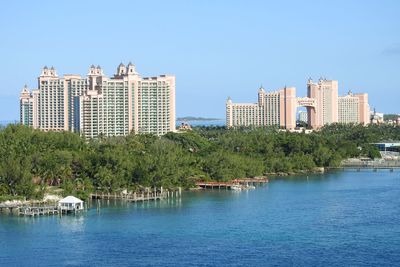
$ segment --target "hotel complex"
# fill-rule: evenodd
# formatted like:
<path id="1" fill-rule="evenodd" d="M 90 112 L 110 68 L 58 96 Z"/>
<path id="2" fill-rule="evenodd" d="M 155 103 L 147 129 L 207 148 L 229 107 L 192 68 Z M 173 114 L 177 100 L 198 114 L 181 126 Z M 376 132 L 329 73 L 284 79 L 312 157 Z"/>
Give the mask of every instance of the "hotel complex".
<path id="1" fill-rule="evenodd" d="M 162 75 L 155 77 L 142 77 L 136 72 L 134 64 L 130 63 L 126 66 L 121 63 L 117 69 L 117 73 L 111 78 L 105 76 L 101 67 L 92 65 L 86 77 L 78 75 L 66 75 L 59 77 L 55 69 L 44 67 L 38 79 L 38 88 L 30 92 L 25 85 L 20 96 L 20 120 L 22 124 L 46 131 L 75 131 L 88 138 L 95 138 L 100 135 L 107 136 L 123 136 L 131 132 L 138 133 L 147 133 L 162 135 L 168 132 L 175 131 L 175 76 L 169 75 Z"/>
<path id="2" fill-rule="evenodd" d="M 296 98 L 296 89 L 293 87 L 286 87 L 273 92 L 267 92 L 261 87 L 258 92 L 258 103 L 233 103 L 229 97 L 226 103 L 226 123 L 227 127 L 254 126 L 276 126 L 287 129 L 294 129 L 296 126 L 296 111 L 298 107 L 305 107 L 307 111 L 307 120 L 309 126 L 314 129 L 318 129 L 327 124 L 336 123 L 350 123 L 369 124 L 369 115 L 368 94 L 354 94 L 350 92 L 345 96 L 338 96 L 338 81 L 321 79 L 316 83 L 309 79 L 307 85 L 307 97 Z"/>
<path id="3" fill-rule="evenodd" d="M 258 92 L 258 103 L 233 103 L 229 97 L 226 104 L 226 127 L 243 126 L 262 126 L 279 125 L 286 128 L 291 129 L 296 126 L 295 113 L 290 111 L 295 111 L 296 105 L 295 88 L 285 88 L 272 92 L 267 92 L 261 87 Z"/>

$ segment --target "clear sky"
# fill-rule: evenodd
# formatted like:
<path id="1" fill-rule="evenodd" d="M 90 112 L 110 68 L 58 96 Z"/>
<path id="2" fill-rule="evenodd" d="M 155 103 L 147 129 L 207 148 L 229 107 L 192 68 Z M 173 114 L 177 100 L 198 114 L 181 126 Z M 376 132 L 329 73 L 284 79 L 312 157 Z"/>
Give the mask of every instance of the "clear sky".
<path id="1" fill-rule="evenodd" d="M 67 1 L 3 1 L 0 11 L 0 120 L 13 120 L 19 118 L 19 93 L 25 83 L 31 88 L 37 87 L 37 77 L 44 65 L 56 67 L 59 75 L 70 73 L 86 75 L 90 64 L 101 65 L 107 75 L 111 76 L 119 63 L 132 61 L 142 76 L 153 76 L 167 73 L 176 75 L 177 83 L 177 116 L 196 116 L 225 118 L 225 100 L 230 95 L 234 102 L 256 102 L 258 88 L 261 84 L 269 91 L 285 86 L 296 86 L 298 96 L 306 96 L 306 82 L 309 77 L 317 79 L 321 76 L 339 81 L 339 94 L 344 94 L 349 90 L 369 93 L 371 107 L 386 113 L 400 113 L 399 101 L 400 97 L 400 1 L 379 0 L 285 1 L 240 1 L 228 0 L 192 1 L 188 0 L 176 1 Z"/>

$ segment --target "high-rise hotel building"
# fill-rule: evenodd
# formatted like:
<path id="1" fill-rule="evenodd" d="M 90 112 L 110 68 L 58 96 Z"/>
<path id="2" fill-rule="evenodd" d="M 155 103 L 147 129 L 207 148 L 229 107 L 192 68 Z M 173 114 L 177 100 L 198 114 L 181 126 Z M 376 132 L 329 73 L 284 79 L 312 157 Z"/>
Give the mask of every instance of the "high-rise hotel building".
<path id="1" fill-rule="evenodd" d="M 126 66 L 121 63 L 117 69 L 117 73 L 111 78 L 105 76 L 100 66 L 91 65 L 87 77 L 67 74 L 59 78 L 55 69 L 44 67 L 38 79 L 38 89 L 30 93 L 25 86 L 21 94 L 20 98 L 21 114 L 21 123 L 30 126 L 47 131 L 75 131 L 88 138 L 95 138 L 99 136 L 123 136 L 131 132 L 138 133 L 148 133 L 161 135 L 175 130 L 175 76 L 169 75 L 162 75 L 155 77 L 142 77 L 137 73 L 134 65 L 130 63 Z"/>
<path id="2" fill-rule="evenodd" d="M 368 98 L 368 94 L 353 94 L 350 90 L 347 95 L 338 97 L 338 123 L 355 123 L 368 124 L 369 122 L 368 109 L 369 111 Z"/>
<path id="3" fill-rule="evenodd" d="M 296 111 L 297 107 L 306 107 L 308 124 L 313 128 L 317 129 L 327 124 L 336 123 L 359 123 L 364 125 L 369 123 L 369 115 L 368 94 L 350 94 L 346 96 L 338 96 L 338 81 L 333 80 L 321 79 L 315 83 L 309 78 L 307 85 L 307 97 L 296 98 L 296 89 L 293 87 L 281 89 L 277 91 L 266 93 L 262 87 L 258 93 L 258 103 L 233 103 L 229 97 L 226 103 L 226 123 L 227 127 L 254 126 L 270 126 L 274 125 L 287 129 L 294 129 L 296 126 Z"/>
<path id="4" fill-rule="evenodd" d="M 338 122 L 338 81 L 332 80 L 320 79 L 316 84 L 309 78 L 307 85 L 307 97 L 315 100 L 315 106 L 307 106 L 309 124 L 314 128 L 319 128 L 326 124 Z"/>
<path id="5" fill-rule="evenodd" d="M 27 85 L 25 85 L 20 94 L 20 122 L 25 125 L 33 126 L 37 127 L 37 103 L 38 102 L 33 100 L 36 98 L 37 101 L 37 98 L 37 90 L 34 90 L 32 93 L 28 91 L 28 89 Z"/>
<path id="6" fill-rule="evenodd" d="M 246 126 L 244 127 L 253 126 L 276 126 L 291 129 L 295 127 L 296 95 L 296 91 L 294 87 L 288 87 L 272 92 L 267 92 L 261 87 L 258 92 L 258 103 L 233 103 L 229 97 L 226 103 L 226 123 L 227 127 Z"/>

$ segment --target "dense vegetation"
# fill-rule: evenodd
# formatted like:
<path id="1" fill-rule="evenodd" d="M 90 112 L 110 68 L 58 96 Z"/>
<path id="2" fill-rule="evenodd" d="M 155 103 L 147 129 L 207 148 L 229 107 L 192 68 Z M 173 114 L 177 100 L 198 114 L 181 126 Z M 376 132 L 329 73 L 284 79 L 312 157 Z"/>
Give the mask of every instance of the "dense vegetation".
<path id="1" fill-rule="evenodd" d="M 398 120 L 396 119 L 400 116 L 397 114 L 384 114 L 383 118 L 385 122 L 386 121 L 391 120 L 393 121 Z"/>
<path id="2" fill-rule="evenodd" d="M 13 125 L 0 129 L 0 195 L 23 196 L 30 198 L 41 197 L 48 185 L 61 186 L 65 194 L 72 193 L 82 196 L 93 190 L 100 190 L 111 192 L 127 188 L 138 188 L 142 186 L 187 187 L 193 186 L 195 179 L 229 180 L 235 178 L 260 176 L 266 173 L 308 171 L 316 167 L 335 166 L 344 158 L 361 156 L 377 157 L 380 153 L 369 143 L 385 139 L 400 139 L 400 128 L 388 126 L 375 126 L 341 125 L 337 124 L 326 127 L 319 131 L 311 134 L 282 132 L 277 129 L 249 129 L 227 130 L 221 127 L 207 128 L 197 128 L 193 131 L 185 133 L 170 133 L 162 137 L 147 135 L 131 135 L 124 137 L 104 138 L 88 141 L 71 132 L 44 132 L 18 125 Z"/>

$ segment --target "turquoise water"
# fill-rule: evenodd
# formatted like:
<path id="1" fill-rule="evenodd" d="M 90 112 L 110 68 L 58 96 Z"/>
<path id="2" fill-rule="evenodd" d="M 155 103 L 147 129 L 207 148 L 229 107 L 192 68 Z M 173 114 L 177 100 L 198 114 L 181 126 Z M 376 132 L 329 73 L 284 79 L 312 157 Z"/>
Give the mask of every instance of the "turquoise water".
<path id="1" fill-rule="evenodd" d="M 400 172 L 357 172 L 341 172 L 315 176 L 273 180 L 268 185 L 249 191 L 235 192 L 222 190 L 184 193 L 180 201 L 130 204 L 111 201 L 103 202 L 99 214 L 93 206 L 86 214 L 78 216 L 28 218 L 0 215 L 0 266 L 7 266 L 390 266 L 399 265 L 400 259 Z"/>

